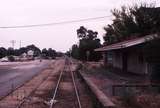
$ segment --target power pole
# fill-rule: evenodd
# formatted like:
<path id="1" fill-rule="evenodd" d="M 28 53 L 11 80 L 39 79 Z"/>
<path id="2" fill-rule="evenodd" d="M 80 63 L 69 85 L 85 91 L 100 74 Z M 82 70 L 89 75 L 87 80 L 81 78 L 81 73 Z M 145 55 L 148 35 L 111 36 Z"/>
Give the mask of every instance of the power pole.
<path id="1" fill-rule="evenodd" d="M 20 41 L 20 47 L 21 49 L 21 45 L 22 43 L 20 39 Z"/>
<path id="2" fill-rule="evenodd" d="M 14 46 L 16 42 L 15 40 L 11 40 L 12 47 L 14 50 Z"/>

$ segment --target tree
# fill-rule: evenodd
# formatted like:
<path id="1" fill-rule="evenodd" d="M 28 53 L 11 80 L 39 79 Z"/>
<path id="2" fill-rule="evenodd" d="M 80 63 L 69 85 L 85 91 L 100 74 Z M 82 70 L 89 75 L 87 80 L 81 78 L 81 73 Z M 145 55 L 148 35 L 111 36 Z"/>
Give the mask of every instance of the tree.
<path id="1" fill-rule="evenodd" d="M 22 55 L 23 53 L 27 53 L 27 48 L 25 47 L 21 47 L 19 50 L 19 55 Z"/>
<path id="2" fill-rule="evenodd" d="M 56 56 L 56 51 L 51 48 L 49 48 L 48 51 L 48 56 L 52 58 L 53 60 Z"/>
<path id="3" fill-rule="evenodd" d="M 85 33 L 87 33 L 87 29 L 83 26 L 82 26 L 78 29 L 77 30 L 77 37 L 80 38 L 85 38 L 87 34 Z"/>
<path id="4" fill-rule="evenodd" d="M 159 12 L 160 14 L 160 8 L 155 8 L 155 6 L 153 5 L 146 4 L 144 3 L 139 6 L 137 5 L 131 6 L 133 7 L 128 7 L 122 6 L 121 10 L 117 10 L 117 9 L 112 10 L 112 13 L 115 18 L 114 17 L 113 23 L 108 25 L 109 26 L 104 27 L 104 29 L 106 32 L 104 36 L 105 44 L 110 44 L 122 41 L 128 39 L 132 38 L 139 37 L 149 34 L 159 32 L 160 28 L 160 17 Z"/>
<path id="5" fill-rule="evenodd" d="M 0 47 L 0 58 L 2 58 L 6 56 L 7 55 L 7 51 L 4 47 Z"/>
<path id="6" fill-rule="evenodd" d="M 73 57 L 77 59 L 83 60 L 87 60 L 87 59 L 91 61 L 99 60 L 101 58 L 101 54 L 98 54 L 100 53 L 94 51 L 94 49 L 99 48 L 101 46 L 100 41 L 101 40 L 97 38 L 98 32 L 92 30 L 88 30 L 83 26 L 82 26 L 78 29 L 77 30 L 77 36 L 79 39 L 79 45 L 74 45 L 73 44 L 71 53 L 72 57 Z M 87 56 L 88 54 L 88 58 Z"/>
<path id="7" fill-rule="evenodd" d="M 13 48 L 9 47 L 7 51 L 7 56 L 11 56 L 12 54 L 12 57 L 15 53 Z"/>
<path id="8" fill-rule="evenodd" d="M 26 47 L 27 51 L 31 50 L 34 51 L 34 57 L 39 56 L 40 56 L 41 52 L 41 50 L 37 47 L 34 45 L 30 45 Z"/>
<path id="9" fill-rule="evenodd" d="M 45 47 L 43 50 L 42 48 L 42 56 L 47 59 L 48 59 L 50 56 L 53 60 L 57 55 L 56 51 L 51 48 L 48 49 L 48 51 Z"/>
<path id="10" fill-rule="evenodd" d="M 21 47 L 20 49 L 14 49 L 10 47 L 6 50 L 5 48 L 1 47 L 0 48 L 0 58 L 7 56 L 8 56 L 12 59 L 13 56 L 19 56 L 23 54 L 24 53 L 26 53 L 27 55 L 28 51 L 34 52 L 34 56 L 33 54 L 34 57 L 38 56 L 42 56 L 41 55 L 41 53 L 43 57 L 45 58 L 49 58 L 49 57 L 53 59 L 57 56 L 57 52 L 51 48 L 50 48 L 47 50 L 46 48 L 42 49 L 42 53 L 41 52 L 41 50 L 37 47 L 34 45 L 29 45 L 25 47 Z"/>
<path id="11" fill-rule="evenodd" d="M 46 48 L 45 48 L 43 49 L 42 50 L 42 57 L 44 58 L 48 58 L 47 55 L 48 57 L 48 52 Z"/>
<path id="12" fill-rule="evenodd" d="M 79 59 L 79 50 L 78 45 L 74 44 L 73 46 L 72 44 L 71 56 L 76 59 Z M 70 55 L 70 51 L 68 54 Z"/>

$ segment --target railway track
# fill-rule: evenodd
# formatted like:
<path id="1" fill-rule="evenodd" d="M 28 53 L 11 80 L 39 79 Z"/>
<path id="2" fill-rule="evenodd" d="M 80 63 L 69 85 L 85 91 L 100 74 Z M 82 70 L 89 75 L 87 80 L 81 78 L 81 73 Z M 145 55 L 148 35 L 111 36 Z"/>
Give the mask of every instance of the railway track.
<path id="1" fill-rule="evenodd" d="M 93 108 L 93 105 L 92 100 L 82 81 L 78 78 L 76 73 L 75 70 L 75 64 L 68 58 L 66 56 L 64 60 L 64 58 L 53 68 L 53 72 L 48 74 L 36 87 L 34 87 L 28 96 L 23 98 L 19 103 L 18 106 L 12 108 Z M 11 107 L 6 107 L 9 108 Z"/>
<path id="2" fill-rule="evenodd" d="M 65 58 L 65 62 L 64 67 L 61 71 L 59 75 L 59 76 L 56 86 L 54 90 L 53 96 L 50 102 L 51 102 L 50 107 L 51 108 L 58 108 L 60 106 L 65 106 L 60 104 L 66 104 L 62 101 L 69 101 L 66 103 L 70 103 L 71 106 L 70 107 L 78 108 L 82 108 L 81 100 L 80 99 L 79 92 L 77 86 L 76 80 L 75 79 L 75 75 L 73 71 L 72 70 L 72 62 L 69 58 Z M 64 80 L 66 83 L 65 79 L 67 79 L 67 83 L 70 84 L 68 83 L 72 83 L 72 92 L 69 93 L 64 95 L 60 92 L 64 92 L 63 89 L 63 87 L 60 87 L 61 83 L 63 83 L 62 85 L 64 84 Z M 60 101 L 62 102 L 59 102 Z"/>

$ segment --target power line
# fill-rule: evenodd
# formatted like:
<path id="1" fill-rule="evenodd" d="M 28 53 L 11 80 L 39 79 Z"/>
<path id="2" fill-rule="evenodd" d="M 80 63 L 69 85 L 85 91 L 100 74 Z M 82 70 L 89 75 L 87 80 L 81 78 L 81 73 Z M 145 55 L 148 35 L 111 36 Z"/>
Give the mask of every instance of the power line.
<path id="1" fill-rule="evenodd" d="M 48 23 L 40 24 L 26 25 L 11 26 L 0 26 L 1 29 L 5 29 L 14 28 L 23 28 L 36 27 L 40 27 L 49 26 L 60 25 L 73 23 L 87 21 L 95 20 L 99 19 L 103 19 L 109 17 L 111 17 L 111 14 L 110 16 L 106 16 L 96 17 L 89 18 L 76 20 L 65 21 L 59 22 Z"/>

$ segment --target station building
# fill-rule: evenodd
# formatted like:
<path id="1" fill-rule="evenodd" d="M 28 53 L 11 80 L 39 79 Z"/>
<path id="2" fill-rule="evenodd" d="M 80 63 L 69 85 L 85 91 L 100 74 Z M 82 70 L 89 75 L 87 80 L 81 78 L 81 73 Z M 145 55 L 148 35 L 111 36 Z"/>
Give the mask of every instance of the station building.
<path id="1" fill-rule="evenodd" d="M 140 75 L 145 75 L 152 76 L 157 77 L 155 76 L 160 76 L 160 35 L 158 34 L 151 34 L 153 35 L 148 35 L 141 37 L 136 38 L 127 40 L 109 45 L 107 45 L 97 49 L 94 51 L 103 52 L 103 57 L 104 65 L 119 69 L 122 71 L 120 72 L 128 73 L 132 73 Z"/>

